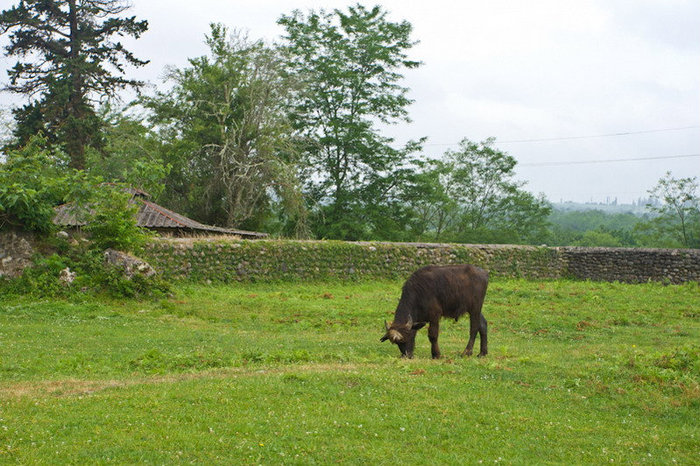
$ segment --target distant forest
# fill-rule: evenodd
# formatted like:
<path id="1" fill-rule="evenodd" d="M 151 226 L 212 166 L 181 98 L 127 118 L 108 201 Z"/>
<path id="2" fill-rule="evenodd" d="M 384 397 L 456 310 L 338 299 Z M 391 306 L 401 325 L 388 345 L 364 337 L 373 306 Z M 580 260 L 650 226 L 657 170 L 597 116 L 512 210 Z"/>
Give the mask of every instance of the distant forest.
<path id="1" fill-rule="evenodd" d="M 356 5 L 346 9 L 281 12 L 278 21 L 284 32 L 277 44 L 251 39 L 215 22 L 204 38 L 209 52 L 189 59 L 186 67 L 166 69 L 164 84 L 151 91 L 128 74 L 131 69 L 147 65 L 149 57 L 137 57 L 120 42 L 121 37 L 139 38 L 148 28 L 148 21 L 129 15 L 129 4 L 120 0 L 17 1 L 0 13 L 0 32 L 8 39 L 4 54 L 18 61 L 8 72 L 9 81 L 4 90 L 24 97 L 26 105 L 12 109 L 11 133 L 2 142 L 0 169 L 0 229 L 16 228 L 49 233 L 53 206 L 66 202 L 85 207 L 105 225 L 104 238 L 130 236 L 128 206 L 118 194 L 124 185 L 147 190 L 158 203 L 206 224 L 267 232 L 276 237 L 353 240 L 416 241 L 646 247 L 700 247 L 700 199 L 697 178 L 678 178 L 668 173 L 649 189 L 650 201 L 643 212 L 562 211 L 542 195 L 532 194 L 516 179 L 517 159 L 495 147 L 493 138 L 475 142 L 466 134 L 457 148 L 440 154 L 426 153 L 423 136 L 399 146 L 379 126 L 407 124 L 411 102 L 403 73 L 422 64 L 411 52 L 417 40 L 408 21 L 391 21 L 382 7 Z M 124 90 L 139 90 L 139 99 L 126 103 L 120 100 Z"/>
<path id="2" fill-rule="evenodd" d="M 630 212 L 611 213 L 600 210 L 561 210 L 555 206 L 548 219 L 551 224 L 552 239 L 550 245 L 557 246 L 573 245 L 579 246 L 639 247 L 644 245 L 644 240 L 640 232 L 643 225 L 649 222 L 649 214 L 638 215 Z"/>

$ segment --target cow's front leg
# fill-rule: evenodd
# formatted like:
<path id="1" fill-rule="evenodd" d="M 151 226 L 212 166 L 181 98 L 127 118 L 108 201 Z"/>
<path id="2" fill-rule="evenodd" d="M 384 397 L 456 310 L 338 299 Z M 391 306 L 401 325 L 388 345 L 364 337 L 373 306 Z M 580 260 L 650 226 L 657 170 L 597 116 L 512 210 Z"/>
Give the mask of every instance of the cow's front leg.
<path id="1" fill-rule="evenodd" d="M 441 357 L 441 353 L 440 352 L 438 343 L 439 327 L 439 321 L 434 321 L 430 323 L 428 331 L 429 340 L 431 344 L 431 353 L 433 359 L 437 359 Z"/>

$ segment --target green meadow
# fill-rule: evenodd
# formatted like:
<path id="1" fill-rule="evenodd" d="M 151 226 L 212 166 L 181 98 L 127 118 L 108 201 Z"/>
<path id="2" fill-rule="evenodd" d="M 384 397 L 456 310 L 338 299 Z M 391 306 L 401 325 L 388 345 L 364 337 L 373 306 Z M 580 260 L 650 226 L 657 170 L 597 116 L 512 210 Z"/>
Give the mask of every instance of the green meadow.
<path id="1" fill-rule="evenodd" d="M 67 299 L 5 298 L 0 303 L 0 464 L 60 463 L 341 464 L 584 464 L 617 463 L 696 464 L 700 461 L 700 287 L 697 283 L 676 286 L 492 279 L 483 312 L 489 323 L 489 355 L 485 358 L 459 358 L 468 337 L 468 320 L 444 322 L 441 329 L 442 360 L 431 360 L 426 329 L 418 333 L 415 360 L 402 360 L 396 347 L 380 341 L 384 320 L 391 320 L 400 292 L 401 282 L 240 284 L 225 286 L 180 285 L 172 298 L 145 301 L 88 297 Z"/>

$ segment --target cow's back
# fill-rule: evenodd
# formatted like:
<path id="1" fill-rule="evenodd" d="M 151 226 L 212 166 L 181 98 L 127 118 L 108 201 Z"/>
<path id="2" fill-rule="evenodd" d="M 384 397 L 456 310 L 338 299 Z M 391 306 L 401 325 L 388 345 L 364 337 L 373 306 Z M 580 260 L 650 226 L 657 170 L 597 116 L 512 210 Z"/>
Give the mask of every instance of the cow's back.
<path id="1" fill-rule="evenodd" d="M 439 305 L 442 316 L 457 319 L 466 313 L 480 311 L 484 300 L 488 282 L 488 273 L 484 269 L 468 264 L 463 265 L 437 266 L 429 266 L 419 269 L 409 278 L 404 286 L 403 295 L 410 294 L 415 295 L 416 303 L 425 312 L 434 312 L 430 307 L 436 303 Z"/>

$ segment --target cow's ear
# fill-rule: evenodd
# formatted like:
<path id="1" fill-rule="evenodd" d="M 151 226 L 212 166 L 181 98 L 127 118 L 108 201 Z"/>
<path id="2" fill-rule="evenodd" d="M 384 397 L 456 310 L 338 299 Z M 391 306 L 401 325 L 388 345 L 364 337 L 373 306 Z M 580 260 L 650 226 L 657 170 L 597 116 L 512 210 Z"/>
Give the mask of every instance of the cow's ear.
<path id="1" fill-rule="evenodd" d="M 417 330 L 422 328 L 428 323 L 426 322 L 420 322 L 413 324 L 411 328 L 413 329 L 411 330 Z"/>
<path id="2" fill-rule="evenodd" d="M 389 334 L 385 334 L 380 340 L 380 342 L 384 342 L 385 341 L 389 338 L 388 335 Z"/>

